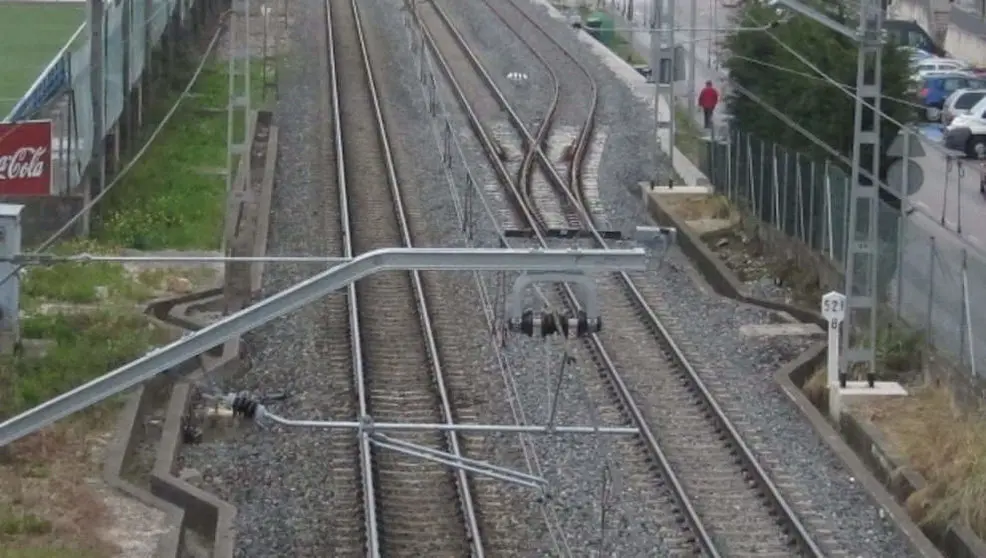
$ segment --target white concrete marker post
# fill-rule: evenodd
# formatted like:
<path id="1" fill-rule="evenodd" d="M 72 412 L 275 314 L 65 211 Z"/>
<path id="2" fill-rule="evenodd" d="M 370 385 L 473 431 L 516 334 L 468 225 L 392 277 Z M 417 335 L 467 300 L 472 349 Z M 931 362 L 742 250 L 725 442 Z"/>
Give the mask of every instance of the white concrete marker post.
<path id="1" fill-rule="evenodd" d="M 840 387 L 839 369 L 840 329 L 845 317 L 846 301 L 846 296 L 833 290 L 822 297 L 821 311 L 822 315 L 828 322 L 827 382 L 829 393 L 829 409 L 833 420 L 838 418 L 838 399 Z"/>
<path id="2" fill-rule="evenodd" d="M 871 387 L 867 381 L 848 381 L 848 374 L 840 374 L 840 335 L 846 312 L 846 295 L 832 291 L 822 297 L 821 314 L 828 322 L 827 376 L 829 409 L 831 419 L 838 425 L 840 418 L 842 404 L 858 398 L 880 396 L 904 396 L 908 393 L 898 382 L 878 381 Z"/>

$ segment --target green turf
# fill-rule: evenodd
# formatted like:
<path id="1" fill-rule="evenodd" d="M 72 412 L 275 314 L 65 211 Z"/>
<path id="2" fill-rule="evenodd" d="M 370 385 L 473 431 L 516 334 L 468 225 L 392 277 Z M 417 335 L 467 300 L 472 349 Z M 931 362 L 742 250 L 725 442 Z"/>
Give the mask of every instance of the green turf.
<path id="1" fill-rule="evenodd" d="M 0 2 L 0 80 L 0 119 L 6 116 L 19 99 L 25 94 L 31 85 L 84 21 L 85 17 L 85 3 Z"/>

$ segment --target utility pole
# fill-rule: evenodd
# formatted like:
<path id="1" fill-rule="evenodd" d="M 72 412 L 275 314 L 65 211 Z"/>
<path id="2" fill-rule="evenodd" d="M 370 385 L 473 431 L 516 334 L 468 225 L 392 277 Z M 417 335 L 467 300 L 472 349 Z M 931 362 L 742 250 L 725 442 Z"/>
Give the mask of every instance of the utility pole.
<path id="1" fill-rule="evenodd" d="M 83 194 L 84 207 L 88 205 L 93 196 L 102 191 L 105 186 L 106 178 L 104 154 L 105 95 L 104 46 L 105 35 L 104 31 L 105 15 L 104 0 L 87 0 L 90 53 L 90 90 L 92 111 L 91 161 L 93 172 Z M 90 215 L 86 210 L 81 220 L 84 234 L 88 234 L 91 226 Z"/>
<path id="2" fill-rule="evenodd" d="M 850 208 L 846 265 L 846 289 L 847 303 L 846 316 L 842 331 L 842 358 L 840 383 L 844 384 L 850 374 L 861 367 L 871 385 L 875 378 L 876 368 L 877 294 L 877 271 L 879 267 L 879 239 L 878 235 L 880 162 L 882 154 L 880 132 L 882 85 L 882 35 L 884 14 L 879 0 L 861 0 L 859 14 L 859 44 L 855 98 L 854 137 L 851 176 Z M 865 168 L 875 179 L 864 185 L 861 173 Z M 871 105 L 869 110 L 864 103 Z"/>
<path id="3" fill-rule="evenodd" d="M 708 43 L 708 57 L 706 57 L 717 74 L 720 68 L 718 57 L 715 54 L 716 41 L 719 34 L 718 7 L 719 0 L 712 0 L 712 32 L 710 35 Z"/>
<path id="4" fill-rule="evenodd" d="M 675 145 L 675 103 L 674 88 L 675 78 L 674 19 L 675 0 L 656 0 L 650 25 L 651 31 L 650 35 L 652 76 L 655 86 L 655 137 L 660 149 L 662 127 L 668 129 L 668 152 L 673 161 Z M 667 98 L 668 120 L 662 121 L 660 111 L 660 102 L 662 94 Z M 660 182 L 661 177 L 655 175 L 654 184 Z"/>
<path id="5" fill-rule="evenodd" d="M 883 152 L 880 135 L 882 86 L 883 8 L 880 0 L 860 0 L 858 26 L 851 29 L 797 0 L 778 0 L 780 4 L 831 29 L 859 43 L 855 97 L 853 152 L 850 178 L 851 182 L 845 277 L 846 305 L 842 333 L 839 380 L 843 386 L 850 376 L 862 370 L 871 386 L 876 374 L 877 274 L 879 263 L 879 238 L 878 233 L 880 160 Z M 864 180 L 860 173 L 865 169 L 870 172 L 875 181 Z"/>
<path id="6" fill-rule="evenodd" d="M 228 34 L 229 38 L 227 123 L 227 192 L 231 191 L 236 175 L 237 161 L 249 156 L 249 146 L 251 142 L 251 92 L 250 79 L 251 75 L 250 26 L 250 0 L 233 0 L 229 22 Z M 243 179 L 248 188 L 250 183 L 250 164 L 240 165 L 244 172 Z M 242 126 L 237 129 L 236 120 L 242 110 Z"/>
<path id="7" fill-rule="evenodd" d="M 696 79 L 697 55 L 698 46 L 697 29 L 698 25 L 697 18 L 698 0 L 690 0 L 690 19 L 689 23 L 690 29 L 689 33 L 690 51 L 691 56 L 689 61 L 687 94 L 689 114 L 690 118 L 694 117 L 696 110 L 696 97 L 695 92 L 697 80 Z M 710 0 L 714 3 L 718 0 Z"/>

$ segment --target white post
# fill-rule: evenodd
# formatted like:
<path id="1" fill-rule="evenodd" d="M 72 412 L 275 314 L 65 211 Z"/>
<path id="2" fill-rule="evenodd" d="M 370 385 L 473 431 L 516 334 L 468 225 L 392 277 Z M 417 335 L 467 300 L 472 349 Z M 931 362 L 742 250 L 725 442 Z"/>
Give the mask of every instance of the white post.
<path id="1" fill-rule="evenodd" d="M 19 316 L 20 276 L 12 262 L 0 262 L 0 276 L 9 278 L 0 285 L 0 354 L 9 354 L 13 352 L 20 341 Z M 22 220 L 21 215 L 24 206 L 17 204 L 0 204 L 0 257 L 9 258 L 21 253 Z"/>
<path id="2" fill-rule="evenodd" d="M 827 384 L 830 416 L 835 421 L 839 421 L 839 393 L 841 386 L 839 371 L 840 328 L 845 316 L 846 298 L 843 294 L 833 291 L 822 296 L 821 314 L 828 322 Z"/>

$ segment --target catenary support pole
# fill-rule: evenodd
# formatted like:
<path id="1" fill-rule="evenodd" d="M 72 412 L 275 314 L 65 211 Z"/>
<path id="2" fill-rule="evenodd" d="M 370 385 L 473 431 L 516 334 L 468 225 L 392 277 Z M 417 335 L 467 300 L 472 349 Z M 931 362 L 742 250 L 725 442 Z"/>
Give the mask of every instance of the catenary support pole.
<path id="1" fill-rule="evenodd" d="M 669 155 L 673 165 L 676 143 L 676 102 L 675 87 L 677 76 L 677 53 L 675 32 L 676 18 L 676 0 L 667 0 L 668 47 L 670 58 L 670 71 L 671 79 L 667 90 L 668 118 Z"/>
<path id="2" fill-rule="evenodd" d="M 697 54 L 699 46 L 699 41 L 697 37 L 698 30 L 697 13 L 699 0 L 690 0 L 689 41 L 689 49 L 690 55 L 689 60 L 687 93 L 688 107 L 690 117 L 694 117 L 696 111 L 697 101 L 695 92 L 697 81 L 696 73 L 697 67 Z"/>
<path id="3" fill-rule="evenodd" d="M 845 280 L 847 301 L 847 311 L 842 333 L 841 371 L 848 375 L 861 373 L 872 384 L 876 371 L 876 338 L 879 254 L 879 185 L 863 178 L 861 173 L 864 169 L 879 178 L 882 152 L 880 138 L 881 120 L 883 8 L 878 0 L 860 0 L 858 35 L 860 39 L 857 64 L 853 152 L 851 170 L 850 206 Z"/>
<path id="4" fill-rule="evenodd" d="M 104 155 L 105 149 L 104 134 L 105 114 L 105 28 L 105 8 L 103 0 L 87 0 L 90 53 L 90 91 L 92 108 L 91 169 L 90 180 L 83 193 L 84 205 L 88 206 L 89 201 L 104 188 L 106 179 Z M 90 214 L 86 211 L 81 220 L 84 233 L 88 234 L 90 227 Z"/>

